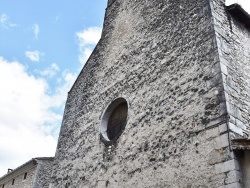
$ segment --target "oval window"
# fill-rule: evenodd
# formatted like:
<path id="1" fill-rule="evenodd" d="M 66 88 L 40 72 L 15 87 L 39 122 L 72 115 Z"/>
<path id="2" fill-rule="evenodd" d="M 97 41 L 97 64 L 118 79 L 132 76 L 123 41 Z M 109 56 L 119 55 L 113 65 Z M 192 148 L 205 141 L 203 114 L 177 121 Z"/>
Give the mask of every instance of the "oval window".
<path id="1" fill-rule="evenodd" d="M 128 110 L 128 105 L 127 101 L 123 98 L 117 98 L 119 99 L 115 99 L 106 109 L 103 115 L 101 123 L 101 134 L 104 141 L 113 141 L 117 140 L 124 130 L 127 122 Z"/>

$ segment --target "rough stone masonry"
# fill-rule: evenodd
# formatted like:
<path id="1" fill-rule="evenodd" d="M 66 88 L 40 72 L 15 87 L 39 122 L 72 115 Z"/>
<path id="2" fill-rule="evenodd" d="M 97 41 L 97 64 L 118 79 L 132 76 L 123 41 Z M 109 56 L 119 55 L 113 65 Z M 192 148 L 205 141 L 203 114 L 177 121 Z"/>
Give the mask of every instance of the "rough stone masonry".
<path id="1" fill-rule="evenodd" d="M 231 146 L 234 139 L 248 141 L 250 120 L 250 34 L 249 29 L 231 15 L 227 10 L 224 0 L 108 0 L 102 35 L 100 40 L 69 93 L 65 109 L 52 175 L 51 187 L 80 188 L 108 187 L 113 188 L 123 187 L 152 188 L 194 188 L 198 187 L 227 188 L 249 187 L 247 183 L 246 156 L 250 153 Z"/>

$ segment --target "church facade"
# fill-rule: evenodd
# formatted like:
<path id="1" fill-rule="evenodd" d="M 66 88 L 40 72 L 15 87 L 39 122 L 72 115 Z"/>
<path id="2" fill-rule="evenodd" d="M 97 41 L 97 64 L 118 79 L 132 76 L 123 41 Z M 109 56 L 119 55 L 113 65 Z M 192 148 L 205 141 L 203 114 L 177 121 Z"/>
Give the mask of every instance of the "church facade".
<path id="1" fill-rule="evenodd" d="M 119 187 L 158 188 L 189 188 L 197 187 L 230 188 L 250 187 L 250 143 L 249 138 L 250 116 L 250 42 L 249 15 L 237 4 L 226 6 L 224 0 L 147 0 L 143 1 L 133 0 L 109 0 L 107 7 L 101 39 L 69 92 L 57 148 L 50 187 L 80 188 L 103 187 L 115 188 Z"/>

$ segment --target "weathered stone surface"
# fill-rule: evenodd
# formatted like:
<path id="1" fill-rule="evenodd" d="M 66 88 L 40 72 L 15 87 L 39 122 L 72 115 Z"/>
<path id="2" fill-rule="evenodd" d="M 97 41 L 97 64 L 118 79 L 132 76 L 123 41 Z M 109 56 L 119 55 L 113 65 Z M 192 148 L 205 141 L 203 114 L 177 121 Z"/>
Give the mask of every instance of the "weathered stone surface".
<path id="1" fill-rule="evenodd" d="M 34 179 L 35 175 L 36 165 L 35 165 L 32 164 L 27 167 L 24 168 L 24 170 L 19 171 L 16 173 L 12 173 L 3 178 L 0 179 L 0 187 L 9 188 L 27 188 L 32 187 L 34 183 Z M 24 174 L 27 173 L 27 176 L 25 180 L 24 178 Z M 13 182 L 13 178 L 14 180 L 14 185 Z"/>
<path id="2" fill-rule="evenodd" d="M 52 163 L 54 158 L 48 157 L 38 157 L 40 158 L 35 158 L 20 166 L 15 169 L 2 177 L 0 177 L 0 187 L 3 188 L 49 188 L 50 178 L 51 177 Z"/>
<path id="3" fill-rule="evenodd" d="M 49 185 L 51 176 L 52 168 L 53 158 L 46 158 L 42 159 L 42 158 L 39 160 L 37 160 L 37 165 L 35 177 L 34 181 L 33 188 L 49 188 Z"/>
<path id="4" fill-rule="evenodd" d="M 247 94 L 241 95 L 237 80 L 229 79 L 234 73 L 227 57 L 235 47 L 234 42 L 230 43 L 219 35 L 227 34 L 227 29 L 220 31 L 218 24 L 227 16 L 223 0 L 192 0 L 188 1 L 180 0 L 161 0 L 137 1 L 109 0 L 107 8 L 102 37 L 69 93 L 58 144 L 52 178 L 51 187 L 162 187 L 193 187 L 226 187 L 241 186 L 236 176 L 227 173 L 239 170 L 232 153 L 229 149 L 228 121 L 238 120 L 236 126 L 243 127 L 247 120 L 247 112 L 242 110 L 243 100 L 248 101 Z M 118 97 L 126 98 L 128 105 L 128 115 L 126 128 L 123 133 L 114 144 L 104 144 L 100 138 L 100 124 L 102 115 L 109 104 Z M 232 100 L 238 97 L 241 103 Z M 230 184 L 225 184 L 226 178 Z M 233 108 L 228 109 L 230 103 Z"/>
<path id="5" fill-rule="evenodd" d="M 212 0 L 212 5 L 214 18 L 215 30 L 217 38 L 217 42 L 221 68 L 222 73 L 224 77 L 223 82 L 223 86 L 227 96 L 226 98 L 227 110 L 231 118 L 233 118 L 239 123 L 235 123 L 231 122 L 235 125 L 230 127 L 231 131 L 244 137 L 249 137 L 250 121 L 250 63 L 250 30 L 241 23 L 233 16 L 226 12 L 225 7 L 221 6 L 224 4 L 224 0 Z"/>

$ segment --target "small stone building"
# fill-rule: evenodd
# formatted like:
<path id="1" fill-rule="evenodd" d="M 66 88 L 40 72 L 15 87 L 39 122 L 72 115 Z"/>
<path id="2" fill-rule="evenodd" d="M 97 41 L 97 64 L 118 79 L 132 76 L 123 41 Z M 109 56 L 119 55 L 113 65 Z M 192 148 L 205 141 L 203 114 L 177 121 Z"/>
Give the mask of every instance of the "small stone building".
<path id="1" fill-rule="evenodd" d="M 1 177 L 0 180 L 0 188 L 47 188 L 49 187 L 50 177 L 51 175 L 52 163 L 54 159 L 53 157 L 40 157 L 38 158 L 34 158 L 22 165 L 13 170 L 9 169 L 7 174 Z"/>
<path id="2" fill-rule="evenodd" d="M 250 188 L 250 34 L 250 16 L 237 4 L 226 6 L 224 0 L 108 0 L 102 35 L 100 40 L 69 93 L 66 105 L 53 168 L 51 187 L 80 188 L 108 187 L 113 188 L 125 188 L 129 187 L 146 188 L 196 188 L 200 187 L 223 188 Z"/>

